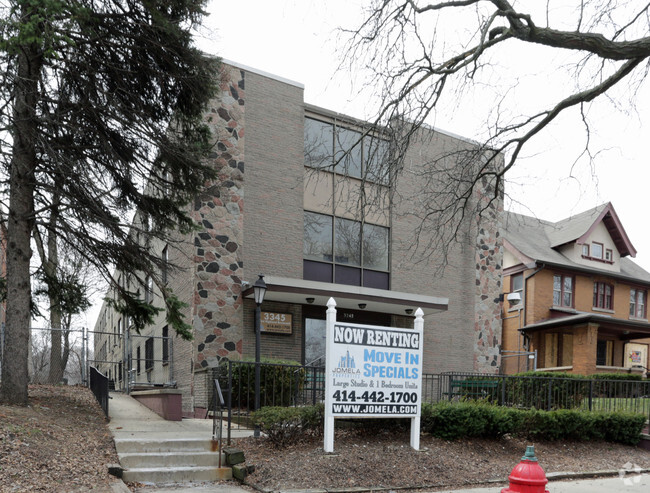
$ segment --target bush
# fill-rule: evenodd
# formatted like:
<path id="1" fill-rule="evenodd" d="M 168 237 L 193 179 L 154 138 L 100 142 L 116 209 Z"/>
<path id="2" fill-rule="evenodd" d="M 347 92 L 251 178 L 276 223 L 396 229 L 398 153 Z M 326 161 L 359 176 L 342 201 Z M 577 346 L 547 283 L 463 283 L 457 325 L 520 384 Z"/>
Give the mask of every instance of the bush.
<path id="1" fill-rule="evenodd" d="M 277 447 L 283 447 L 293 442 L 306 433 L 322 434 L 324 423 L 324 407 L 321 403 L 314 406 L 298 407 L 265 407 L 252 414 L 253 423 L 258 426 L 272 444 Z"/>
<path id="2" fill-rule="evenodd" d="M 295 396 L 303 389 L 305 378 L 304 369 L 297 361 L 262 358 L 260 368 L 260 407 L 271 406 L 288 406 L 293 404 Z M 237 408 L 253 408 L 255 393 L 255 365 L 251 358 L 246 358 L 242 361 L 232 361 L 232 407 Z M 224 360 L 219 370 L 222 379 L 228 375 L 228 362 Z M 220 380 L 222 388 L 226 388 L 227 383 Z"/>
<path id="3" fill-rule="evenodd" d="M 585 376 L 559 372 L 546 372 L 532 371 L 518 374 L 514 376 L 523 378 L 506 378 L 506 403 L 510 406 L 548 410 L 561 409 L 572 409 L 580 406 L 585 397 L 589 395 L 590 383 Z"/>
<path id="4" fill-rule="evenodd" d="M 490 438 L 498 438 L 506 434 L 511 434 L 535 439 L 554 440 L 566 439 L 583 440 L 604 440 L 632 445 L 638 443 L 640 434 L 645 422 L 645 416 L 641 414 L 614 412 L 593 412 L 570 410 L 545 411 L 541 410 L 525 410 L 503 407 L 478 402 L 465 402 L 455 403 L 441 402 L 435 405 L 425 404 L 422 408 L 421 429 L 436 437 L 449 440 L 453 439 L 479 437 Z"/>
<path id="5" fill-rule="evenodd" d="M 552 411 L 516 409 L 478 402 L 464 402 L 452 403 L 443 401 L 436 404 L 423 403 L 421 413 L 421 431 L 441 439 L 450 440 L 465 438 L 499 438 L 507 434 L 542 440 L 603 440 L 631 445 L 637 444 L 646 419 L 645 415 L 620 412 L 594 412 L 571 410 L 560 410 Z M 322 434 L 324 421 L 324 405 L 319 405 L 294 408 L 266 407 L 253 414 L 253 422 L 260 427 L 274 446 L 283 447 L 307 433 Z M 359 427 L 367 433 L 377 433 L 379 428 L 393 431 L 409 425 L 409 419 L 369 419 Z"/>
<path id="6" fill-rule="evenodd" d="M 287 407 L 265 407 L 253 413 L 253 423 L 265 434 L 270 442 L 276 447 L 283 447 L 294 442 L 303 432 L 302 423 L 301 408 Z"/>
<path id="7" fill-rule="evenodd" d="M 640 374 L 616 373 L 602 373 L 598 374 L 593 374 L 588 377 L 594 380 L 613 380 L 636 381 L 644 381 L 643 376 Z"/>

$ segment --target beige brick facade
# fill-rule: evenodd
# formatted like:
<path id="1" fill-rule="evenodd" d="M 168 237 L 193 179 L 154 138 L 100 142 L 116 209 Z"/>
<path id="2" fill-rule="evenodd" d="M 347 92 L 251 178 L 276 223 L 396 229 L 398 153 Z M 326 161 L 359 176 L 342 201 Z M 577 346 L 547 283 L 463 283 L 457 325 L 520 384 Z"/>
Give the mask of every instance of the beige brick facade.
<path id="1" fill-rule="evenodd" d="M 187 317 L 194 329 L 194 340 L 174 345 L 174 380 L 183 392 L 183 410 L 188 413 L 207 404 L 206 385 L 209 379 L 207 370 L 224 358 L 236 359 L 254 356 L 254 301 L 241 295 L 246 289 L 242 282 L 254 283 L 259 274 L 303 281 L 304 196 L 306 173 L 304 162 L 304 122 L 306 109 L 301 85 L 253 70 L 224 64 L 220 79 L 221 93 L 205 115 L 215 135 L 215 149 L 209 160 L 220 174 L 192 204 L 192 216 L 201 229 L 183 240 L 171 259 L 183 267 L 170 278 L 170 286 L 188 306 Z M 475 144 L 435 130 L 427 130 L 425 136 L 413 144 L 406 157 L 407 168 L 401 174 L 386 221 L 390 228 L 390 294 L 396 292 L 450 299 L 448 309 L 425 317 L 424 371 L 498 371 L 501 336 L 499 305 L 495 301 L 501 290 L 502 245 L 499 233 L 502 202 L 485 203 L 487 214 L 480 216 L 469 214 L 462 224 L 460 236 L 443 258 L 434 251 L 429 259 L 413 262 L 413 248 L 419 223 L 414 211 L 413 193 L 430 194 L 436 190 L 423 188 L 417 173 L 430 161 L 461 147 L 470 148 Z M 304 362 L 304 320 L 308 313 L 324 317 L 324 306 L 308 305 L 304 297 L 296 302 L 265 301 L 262 310 L 292 314 L 292 334 L 261 334 L 262 356 Z M 347 310 L 350 321 L 360 317 L 381 320 L 394 326 L 412 327 L 413 316 L 390 313 L 388 317 L 359 310 Z M 480 203 L 490 186 L 483 182 L 472 200 Z M 421 241 L 438 231 L 423 231 Z M 335 117 L 323 109 L 325 117 Z"/>

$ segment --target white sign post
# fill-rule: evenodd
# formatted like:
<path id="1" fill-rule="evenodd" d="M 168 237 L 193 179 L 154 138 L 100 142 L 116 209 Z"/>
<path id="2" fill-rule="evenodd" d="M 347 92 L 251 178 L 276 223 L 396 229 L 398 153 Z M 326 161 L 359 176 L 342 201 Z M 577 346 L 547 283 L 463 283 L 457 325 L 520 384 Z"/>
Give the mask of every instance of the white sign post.
<path id="1" fill-rule="evenodd" d="M 336 302 L 330 297 L 327 311 L 324 446 L 325 452 L 333 452 L 334 436 L 334 419 L 338 417 L 359 418 L 379 418 L 394 417 L 411 419 L 410 446 L 419 451 L 422 378 L 423 313 L 418 307 L 413 329 L 361 325 L 336 321 Z"/>

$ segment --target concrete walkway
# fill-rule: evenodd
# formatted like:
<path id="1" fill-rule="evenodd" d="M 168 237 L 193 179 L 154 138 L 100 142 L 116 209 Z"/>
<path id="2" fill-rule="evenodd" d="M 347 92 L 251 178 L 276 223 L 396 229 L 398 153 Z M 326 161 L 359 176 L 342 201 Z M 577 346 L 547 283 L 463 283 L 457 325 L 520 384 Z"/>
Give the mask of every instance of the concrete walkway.
<path id="1" fill-rule="evenodd" d="M 122 393 L 111 392 L 109 403 L 109 429 L 116 441 L 124 440 L 145 441 L 157 439 L 169 440 L 208 439 L 212 437 L 213 419 L 184 419 L 180 421 L 167 421 L 131 397 Z M 235 481 L 226 483 L 192 483 L 168 485 L 145 485 L 135 491 L 150 492 L 171 492 L 182 493 L 186 491 L 198 492 L 203 491 L 216 491 L 220 493 L 250 493 L 249 491 L 239 487 Z M 252 436 L 253 430 L 232 430 L 231 438 L 236 438 Z M 114 491 L 129 492 L 127 486 L 122 483 L 123 489 L 113 487 Z M 225 421 L 222 430 L 224 441 L 227 434 L 227 423 Z"/>
<path id="2" fill-rule="evenodd" d="M 161 438 L 211 438 L 213 421 L 209 419 L 184 419 L 180 421 L 167 421 L 131 397 L 122 393 L 111 392 L 109 403 L 109 415 L 110 419 L 109 428 L 115 438 L 139 438 L 146 439 L 154 437 Z M 232 438 L 240 438 L 252 435 L 252 430 L 232 430 Z M 225 439 L 227 431 L 227 425 L 224 421 L 222 433 Z"/>
<path id="3" fill-rule="evenodd" d="M 109 415 L 111 419 L 109 428 L 115 439 L 142 439 L 163 438 L 176 439 L 206 437 L 212 437 L 212 419 L 184 419 L 178 422 L 165 420 L 129 396 L 121 393 L 111 393 L 109 404 Z M 590 479 L 551 481 L 546 486 L 550 493 L 645 493 L 650 491 L 650 474 L 646 472 L 642 474 L 628 474 L 623 478 L 616 477 L 601 479 Z M 208 492 L 229 493 L 251 493 L 250 489 L 241 488 L 235 481 L 220 483 L 194 483 L 170 485 L 146 485 L 135 490 L 142 493 L 155 492 L 192 493 Z M 504 485 L 491 487 L 466 489 L 443 490 L 438 493 L 500 493 Z M 233 430 L 232 438 L 252 436 L 252 430 Z M 129 491 L 122 482 L 123 489 L 113 489 L 125 493 Z M 223 432 L 224 438 L 227 432 L 225 422 Z M 326 491 L 319 489 L 319 493 Z"/>

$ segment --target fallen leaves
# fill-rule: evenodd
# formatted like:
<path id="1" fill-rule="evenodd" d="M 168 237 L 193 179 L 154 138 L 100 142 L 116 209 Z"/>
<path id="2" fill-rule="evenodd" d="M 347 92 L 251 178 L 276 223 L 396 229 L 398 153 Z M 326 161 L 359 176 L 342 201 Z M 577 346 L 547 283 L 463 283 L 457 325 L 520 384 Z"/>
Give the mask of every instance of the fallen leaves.
<path id="1" fill-rule="evenodd" d="M 102 411 L 88 388 L 75 386 L 29 386 L 30 405 L 26 407 L 0 406 L 0 492 L 39 491 L 61 492 L 91 490 L 108 486 L 112 480 L 107 472 L 106 464 L 118 461 L 114 445 Z"/>

